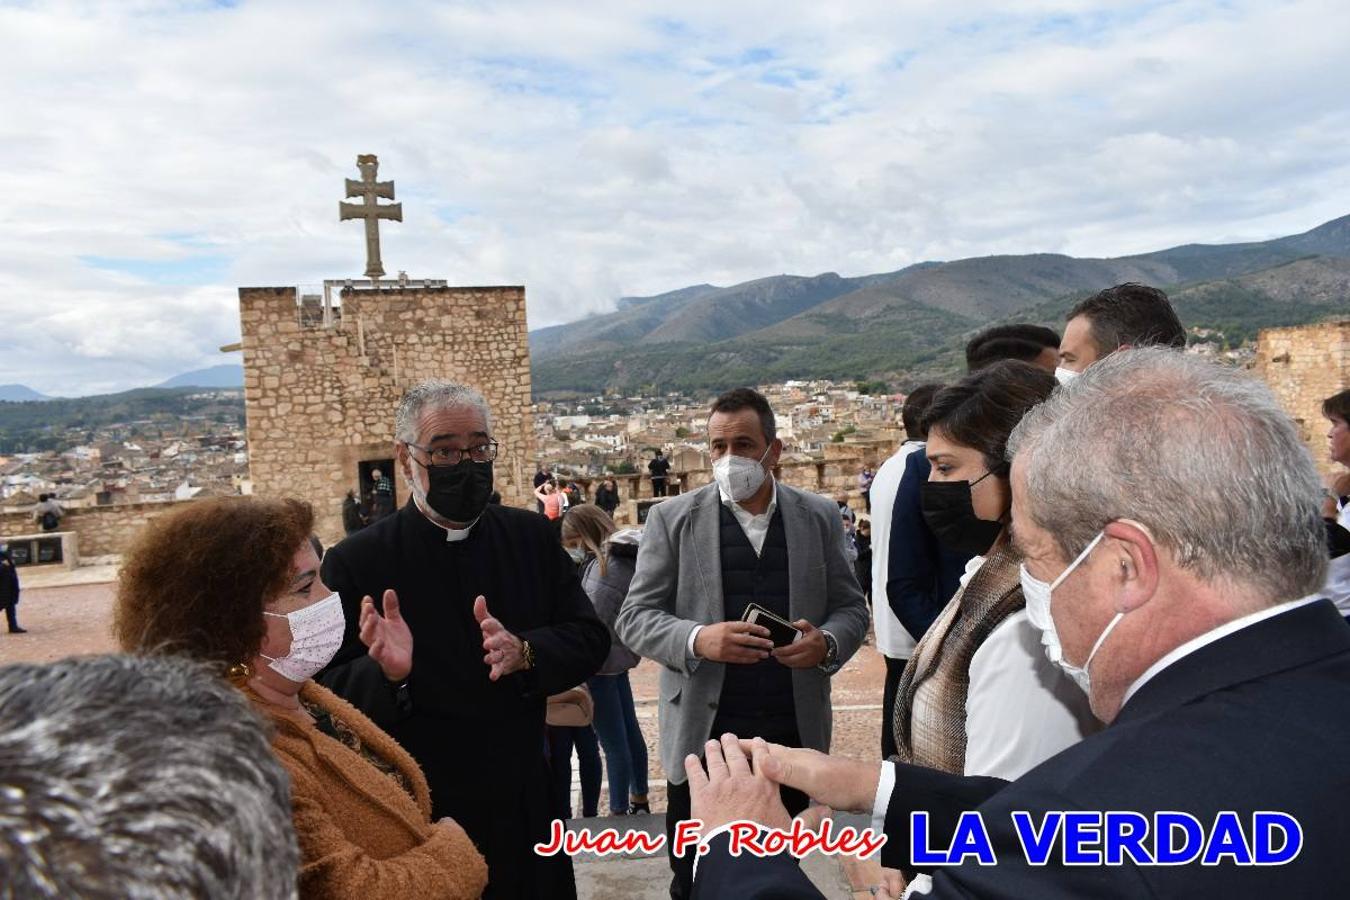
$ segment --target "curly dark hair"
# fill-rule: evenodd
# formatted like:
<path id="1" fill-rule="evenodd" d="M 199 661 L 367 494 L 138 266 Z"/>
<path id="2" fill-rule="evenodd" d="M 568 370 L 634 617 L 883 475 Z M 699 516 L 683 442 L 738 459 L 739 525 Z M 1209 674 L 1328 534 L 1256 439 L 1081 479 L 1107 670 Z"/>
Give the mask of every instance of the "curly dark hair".
<path id="1" fill-rule="evenodd" d="M 1011 432 L 1029 410 L 1048 398 L 1058 383 L 1054 376 L 1028 363 L 1006 359 L 982 369 L 939 391 L 934 398 L 925 415 L 923 427 L 926 432 L 939 427 L 945 436 L 957 444 L 975 449 L 982 453 L 987 468 L 998 477 L 1007 479 L 1010 466 L 1006 460 L 1006 447 Z"/>
<path id="2" fill-rule="evenodd" d="M 299 500 L 236 497 L 200 500 L 156 518 L 145 527 L 124 560 L 117 589 L 113 631 L 123 651 L 179 654 L 225 667 L 252 659 L 265 637 L 264 605 L 290 587 L 294 554 L 309 538 L 314 524 L 312 506 Z"/>

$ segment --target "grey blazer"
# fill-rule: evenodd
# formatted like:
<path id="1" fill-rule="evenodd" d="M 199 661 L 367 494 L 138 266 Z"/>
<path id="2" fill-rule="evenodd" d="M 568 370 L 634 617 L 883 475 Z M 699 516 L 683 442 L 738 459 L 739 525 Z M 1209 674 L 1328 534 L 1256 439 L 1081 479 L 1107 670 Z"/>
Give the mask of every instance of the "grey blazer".
<path id="1" fill-rule="evenodd" d="M 688 639 L 695 625 L 725 621 L 720 558 L 720 498 L 716 483 L 653 505 L 646 524 L 633 579 L 614 626 L 622 642 L 635 652 L 661 662 L 659 714 L 661 762 L 669 782 L 684 783 L 683 758 L 690 753 L 701 753 L 715 718 L 726 664 L 688 657 Z M 777 489 L 789 559 L 789 619 L 804 619 L 829 632 L 837 639 L 840 662 L 850 659 L 864 640 L 869 618 L 865 600 L 845 552 L 845 540 L 838 506 L 832 500 L 779 483 Z M 791 670 L 799 735 L 804 746 L 828 752 L 832 727 L 829 676 L 817 668 Z"/>

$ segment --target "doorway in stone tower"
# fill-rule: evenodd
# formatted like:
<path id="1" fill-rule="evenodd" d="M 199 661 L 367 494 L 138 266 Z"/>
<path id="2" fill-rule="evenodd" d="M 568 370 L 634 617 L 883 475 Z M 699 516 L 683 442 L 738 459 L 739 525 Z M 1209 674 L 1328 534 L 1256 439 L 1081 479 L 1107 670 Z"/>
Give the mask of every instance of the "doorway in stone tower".
<path id="1" fill-rule="evenodd" d="M 368 513 L 368 520 L 372 523 L 398 509 L 397 484 L 393 458 L 362 461 L 358 463 L 359 494 L 362 502 Z"/>

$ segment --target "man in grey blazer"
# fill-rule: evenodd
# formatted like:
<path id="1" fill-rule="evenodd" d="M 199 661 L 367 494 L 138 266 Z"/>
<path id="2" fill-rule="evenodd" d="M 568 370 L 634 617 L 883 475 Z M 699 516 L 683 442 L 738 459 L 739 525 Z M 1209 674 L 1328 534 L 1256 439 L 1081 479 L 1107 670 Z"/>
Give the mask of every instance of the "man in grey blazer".
<path id="1" fill-rule="evenodd" d="M 616 622 L 617 634 L 632 651 L 662 663 L 659 714 L 661 762 L 668 779 L 667 848 L 672 851 L 677 823 L 689 818 L 689 793 L 683 761 L 687 753 L 701 754 L 707 741 L 727 731 L 827 751 L 831 733 L 830 677 L 861 646 L 868 624 L 868 609 L 845 550 L 845 539 L 837 505 L 830 499 L 777 483 L 771 473 L 782 450 L 769 402 L 755 390 L 737 389 L 721 395 L 712 405 L 707 429 L 715 483 L 656 505 L 650 511 L 631 586 Z M 775 649 L 766 628 L 740 621 L 749 602 L 767 608 L 803 631 L 800 639 Z M 688 897 L 692 881 L 693 856 L 672 857 L 672 898 Z M 806 807 L 806 796 L 790 791 L 783 800 L 794 813 Z"/>

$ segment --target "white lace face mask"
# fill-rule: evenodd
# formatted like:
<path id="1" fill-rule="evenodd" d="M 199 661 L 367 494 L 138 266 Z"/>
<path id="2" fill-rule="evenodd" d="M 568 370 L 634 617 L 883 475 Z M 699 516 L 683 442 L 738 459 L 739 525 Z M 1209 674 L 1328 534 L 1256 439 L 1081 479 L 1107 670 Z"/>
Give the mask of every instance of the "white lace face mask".
<path id="1" fill-rule="evenodd" d="M 1087 658 L 1081 667 L 1073 665 L 1064 659 L 1061 645 L 1050 609 L 1052 593 L 1090 554 L 1105 535 L 1101 531 L 1062 573 L 1051 583 L 1044 582 L 1031 575 L 1023 563 L 1020 568 L 1020 579 L 1029 621 L 1041 631 L 1043 645 L 1048 658 L 1063 671 L 1087 694 L 1091 696 L 1089 667 L 1094 657 L 1110 633 L 1124 616 L 1124 612 L 1118 612 L 1095 642 Z"/>
<path id="2" fill-rule="evenodd" d="M 1054 374 L 1059 384 L 1066 384 L 1070 381 L 1079 376 L 1079 372 L 1062 367 L 1057 367 Z"/>
<path id="3" fill-rule="evenodd" d="M 714 478 L 722 492 L 736 502 L 740 502 L 749 498 L 759 489 L 768 475 L 762 464 L 771 448 L 766 448 L 765 452 L 758 461 L 733 454 L 728 452 L 712 464 Z"/>
<path id="4" fill-rule="evenodd" d="M 263 658 L 269 660 L 269 667 L 290 681 L 301 683 L 309 680 L 331 661 L 342 644 L 345 627 L 345 618 L 339 594 L 335 592 L 324 599 L 288 614 L 264 612 L 265 616 L 287 619 L 292 635 L 290 649 L 286 655 L 274 658 L 258 653 Z"/>

